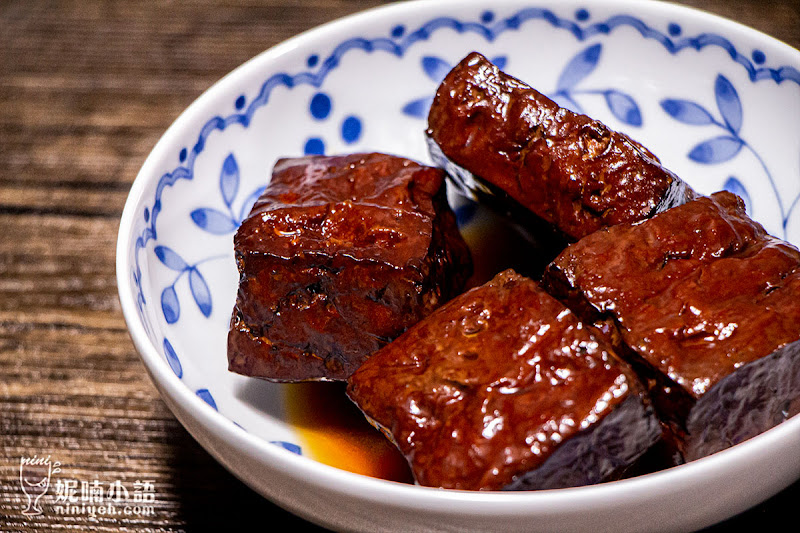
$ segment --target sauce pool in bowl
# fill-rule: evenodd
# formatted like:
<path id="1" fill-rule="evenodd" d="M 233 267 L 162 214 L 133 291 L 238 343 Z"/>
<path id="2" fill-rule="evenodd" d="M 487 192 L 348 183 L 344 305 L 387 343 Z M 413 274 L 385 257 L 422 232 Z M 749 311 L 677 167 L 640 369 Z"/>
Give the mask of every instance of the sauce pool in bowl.
<path id="1" fill-rule="evenodd" d="M 371 426 L 359 410 L 345 395 L 344 383 L 320 382 L 284 384 L 284 400 L 289 421 L 294 427 L 303 444 L 304 454 L 324 464 L 367 476 L 404 483 L 414 483 L 409 468 L 400 451 L 375 428 Z"/>
<path id="2" fill-rule="evenodd" d="M 284 383 L 282 389 L 287 418 L 296 431 L 305 455 L 321 463 L 355 473 L 386 480 L 404 483 L 413 483 L 413 477 L 404 456 L 379 430 L 371 425 L 357 407 L 346 396 L 344 383 L 331 382 Z M 466 214 L 459 214 L 460 230 L 472 253 L 474 272 L 467 284 L 468 289 L 485 283 L 500 271 L 511 268 L 524 272 L 540 254 L 525 237 L 502 217 L 488 209 L 472 204 L 465 207 Z"/>

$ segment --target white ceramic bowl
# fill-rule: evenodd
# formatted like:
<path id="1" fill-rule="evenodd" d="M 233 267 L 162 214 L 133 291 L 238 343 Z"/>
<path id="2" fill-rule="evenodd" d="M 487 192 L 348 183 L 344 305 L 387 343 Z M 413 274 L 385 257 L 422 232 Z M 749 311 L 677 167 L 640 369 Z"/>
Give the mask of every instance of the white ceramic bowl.
<path id="1" fill-rule="evenodd" d="M 590 487 L 523 493 L 475 493 L 424 488 L 347 472 L 308 458 L 297 429 L 286 416 L 281 386 L 227 373 L 225 338 L 238 280 L 232 252 L 232 233 L 267 180 L 276 158 L 319 152 L 383 151 L 428 161 L 423 135 L 427 105 L 444 73 L 471 50 L 478 50 L 511 73 L 568 106 L 591 115 L 645 143 L 670 168 L 703 193 L 729 188 L 744 197 L 752 215 L 778 236 L 800 244 L 800 52 L 758 32 L 708 14 L 668 4 L 633 0 L 503 0 L 499 1 L 451 0 L 395 4 L 327 24 L 267 51 L 237 69 L 207 91 L 181 115 L 154 148 L 134 182 L 121 222 L 117 259 L 120 300 L 134 343 L 164 400 L 199 443 L 251 488 L 303 517 L 335 529 L 365 531 L 676 531 L 709 526 L 767 498 L 800 477 L 800 417 L 741 445 L 688 465 L 632 479 Z"/>

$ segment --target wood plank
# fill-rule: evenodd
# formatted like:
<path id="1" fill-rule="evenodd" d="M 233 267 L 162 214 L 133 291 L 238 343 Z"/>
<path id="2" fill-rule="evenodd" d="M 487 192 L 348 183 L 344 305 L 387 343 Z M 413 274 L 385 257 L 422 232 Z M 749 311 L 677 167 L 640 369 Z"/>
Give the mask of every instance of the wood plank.
<path id="1" fill-rule="evenodd" d="M 34 182 L 26 186 L 18 185 L 0 185 L 0 213 L 6 213 L 44 215 L 109 217 L 118 218 L 121 214 L 129 190 L 111 190 L 107 188 L 97 189 L 86 187 L 75 187 L 53 186 Z"/>

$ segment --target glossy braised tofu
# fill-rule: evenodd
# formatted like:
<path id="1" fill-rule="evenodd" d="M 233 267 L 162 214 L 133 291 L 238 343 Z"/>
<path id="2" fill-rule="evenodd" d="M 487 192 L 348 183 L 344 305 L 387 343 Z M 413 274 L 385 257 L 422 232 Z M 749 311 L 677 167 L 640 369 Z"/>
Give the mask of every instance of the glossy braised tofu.
<path id="1" fill-rule="evenodd" d="M 269 185 L 235 235 L 235 253 L 241 279 L 228 338 L 229 369 L 235 372 L 276 381 L 344 380 L 373 353 L 461 290 L 472 269 L 469 251 L 458 231 L 454 215 L 447 203 L 443 171 L 397 157 L 376 153 L 341 156 L 316 156 L 279 160 Z"/>
<path id="2" fill-rule="evenodd" d="M 640 384 L 627 365 L 619 361 L 603 341 L 593 336 L 569 310 L 544 292 L 535 282 L 508 269 L 486 284 L 470 290 L 452 300 L 377 353 L 350 377 L 347 392 L 363 413 L 395 443 L 408 460 L 417 482 L 422 485 L 466 490 L 539 489 L 584 485 L 617 478 L 655 442 L 661 430 Z"/>
<path id="3" fill-rule="evenodd" d="M 652 395 L 663 417 L 677 431 L 686 459 L 693 459 L 738 443 L 786 419 L 800 409 L 800 314 L 800 250 L 766 233 L 761 225 L 747 217 L 742 200 L 729 192 L 720 192 L 679 206 L 638 224 L 626 224 L 599 231 L 568 247 L 547 269 L 543 283 L 587 321 L 595 322 L 616 337 L 633 362 L 653 383 Z"/>
<path id="4" fill-rule="evenodd" d="M 428 118 L 429 144 L 434 160 L 473 195 L 496 204 L 506 195 L 554 227 L 569 240 L 574 241 L 603 227 L 625 222 L 640 220 L 685 201 L 694 194 L 679 178 L 661 166 L 657 158 L 643 147 L 623 134 L 612 131 L 600 122 L 565 109 L 524 83 L 504 73 L 480 54 L 472 52 L 450 72 L 437 90 Z"/>

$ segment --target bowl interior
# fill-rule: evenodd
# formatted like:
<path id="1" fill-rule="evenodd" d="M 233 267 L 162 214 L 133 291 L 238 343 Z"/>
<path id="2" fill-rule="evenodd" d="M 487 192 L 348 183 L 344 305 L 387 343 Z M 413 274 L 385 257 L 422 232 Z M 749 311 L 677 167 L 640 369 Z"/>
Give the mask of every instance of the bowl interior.
<path id="1" fill-rule="evenodd" d="M 309 457 L 305 437 L 287 413 L 285 386 L 247 378 L 227 372 L 226 335 L 238 281 L 231 236 L 267 182 L 276 158 L 306 154 L 381 151 L 429 162 L 424 140 L 427 110 L 437 85 L 451 67 L 471 51 L 478 50 L 508 72 L 572 109 L 589 115 L 645 144 L 668 167 L 703 194 L 726 188 L 743 197 L 751 214 L 774 235 L 800 244 L 800 215 L 796 207 L 800 193 L 800 53 L 760 34 L 710 16 L 666 4 L 633 2 L 414 2 L 381 9 L 315 30 L 251 60 L 209 90 L 176 121 L 147 160 L 131 195 L 121 231 L 120 289 L 133 304 L 126 316 L 137 323 L 159 360 L 145 362 L 170 368 L 171 376 L 221 415 L 251 434 Z M 476 247 L 495 230 L 463 200 L 451 195 L 465 233 Z"/>

